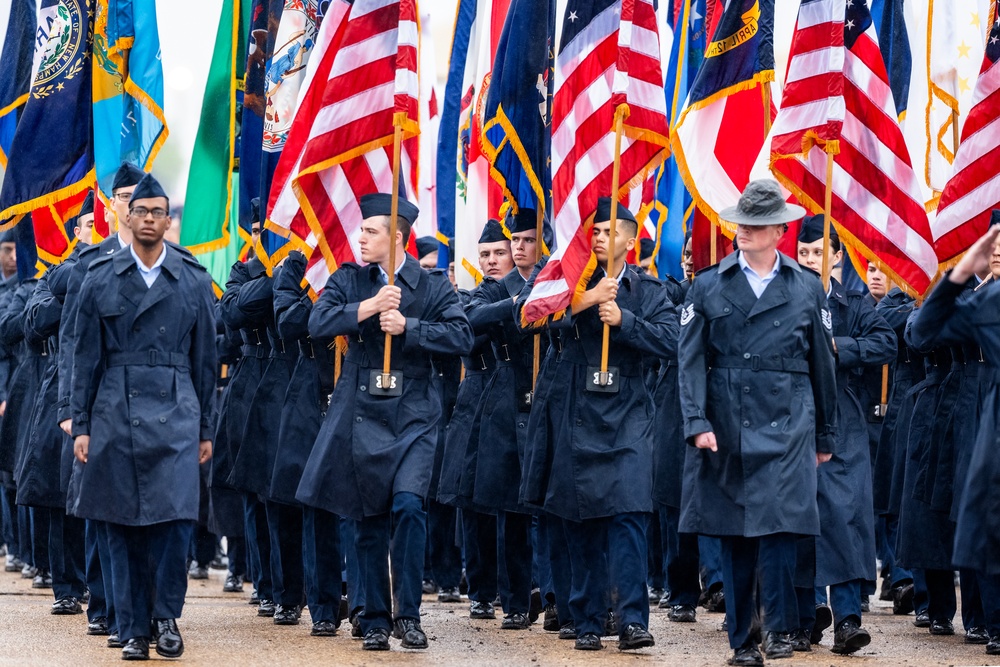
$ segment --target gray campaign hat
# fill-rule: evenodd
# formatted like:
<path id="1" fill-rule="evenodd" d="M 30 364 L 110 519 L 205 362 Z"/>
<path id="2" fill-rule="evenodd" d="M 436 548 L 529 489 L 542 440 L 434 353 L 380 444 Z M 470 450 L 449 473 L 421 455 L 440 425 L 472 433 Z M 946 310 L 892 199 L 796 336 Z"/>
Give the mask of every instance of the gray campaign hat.
<path id="1" fill-rule="evenodd" d="M 748 226 L 765 226 L 790 223 L 803 218 L 807 211 L 801 206 L 787 204 L 777 181 L 770 179 L 760 179 L 749 183 L 741 196 L 737 205 L 721 210 L 718 216 L 728 222 Z"/>

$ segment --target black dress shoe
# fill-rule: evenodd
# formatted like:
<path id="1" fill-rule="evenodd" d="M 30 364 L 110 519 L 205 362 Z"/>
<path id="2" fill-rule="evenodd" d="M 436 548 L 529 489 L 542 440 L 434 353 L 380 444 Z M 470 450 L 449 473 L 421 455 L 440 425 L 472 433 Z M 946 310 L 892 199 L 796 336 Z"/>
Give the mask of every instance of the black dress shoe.
<path id="1" fill-rule="evenodd" d="M 531 622 L 526 614 L 522 613 L 514 613 L 506 616 L 501 625 L 501 629 L 508 630 L 520 630 L 529 629 Z"/>
<path id="2" fill-rule="evenodd" d="M 588 633 L 576 638 L 575 642 L 574 649 L 579 650 L 594 651 L 603 649 L 603 645 L 599 636 L 592 633 Z"/>
<path id="3" fill-rule="evenodd" d="M 613 611 L 609 610 L 606 618 L 604 632 L 603 636 L 608 636 L 612 637 L 619 635 L 618 627 L 618 623 Z"/>
<path id="4" fill-rule="evenodd" d="M 124 648 L 125 643 L 121 641 L 117 633 L 113 633 L 108 636 L 106 643 L 108 648 Z"/>
<path id="5" fill-rule="evenodd" d="M 764 633 L 763 643 L 762 644 L 765 656 L 769 659 L 778 659 L 791 657 L 793 654 L 793 648 L 788 633 L 782 633 L 769 631 Z"/>
<path id="6" fill-rule="evenodd" d="M 313 623 L 310 632 L 311 636 L 326 637 L 331 637 L 336 635 L 337 627 L 333 621 L 319 621 Z"/>
<path id="7" fill-rule="evenodd" d="M 407 618 L 396 619 L 393 634 L 395 637 L 401 639 L 401 647 L 409 649 L 424 649 L 428 648 L 428 643 L 427 638 L 417 619 Z"/>
<path id="8" fill-rule="evenodd" d="M 107 619 L 104 617 L 98 617 L 88 622 L 87 630 L 87 634 L 93 636 L 107 636 L 109 632 L 107 624 Z"/>
<path id="9" fill-rule="evenodd" d="M 555 605 L 553 604 L 545 606 L 543 618 L 543 630 L 550 632 L 558 632 L 560 628 L 558 618 L 558 613 Z"/>
<path id="10" fill-rule="evenodd" d="M 931 623 L 929 615 L 926 611 L 917 614 L 913 621 L 913 625 L 918 628 L 926 628 L 930 627 Z"/>
<path id="11" fill-rule="evenodd" d="M 1000 635 L 997 635 L 990 638 L 989 642 L 986 645 L 985 652 L 989 655 L 1000 655 Z"/>
<path id="12" fill-rule="evenodd" d="M 362 646 L 363 650 L 374 651 L 385 651 L 389 650 L 389 631 L 383 628 L 372 628 L 364 637 Z"/>
<path id="13" fill-rule="evenodd" d="M 893 615 L 906 615 L 914 611 L 914 585 L 911 583 L 907 583 L 901 586 L 893 588 L 892 592 L 893 610 Z"/>
<path id="14" fill-rule="evenodd" d="M 495 613 L 494 606 L 491 602 L 471 601 L 470 604 L 470 619 L 495 619 Z"/>
<path id="15" fill-rule="evenodd" d="M 82 613 L 83 610 L 81 605 L 77 598 L 71 597 L 66 597 L 58 600 L 52 604 L 51 611 L 50 613 L 54 615 L 76 615 Z"/>
<path id="16" fill-rule="evenodd" d="M 271 600 L 261 598 L 259 603 L 257 615 L 260 617 L 273 617 L 276 610 L 276 604 Z"/>
<path id="17" fill-rule="evenodd" d="M 453 587 L 451 588 L 441 589 L 438 595 L 438 602 L 447 603 L 456 603 L 461 602 L 461 596 L 458 587 Z"/>
<path id="18" fill-rule="evenodd" d="M 540 589 L 534 587 L 531 592 L 528 616 L 530 623 L 534 623 L 540 615 L 543 609 L 542 599 Z"/>
<path id="19" fill-rule="evenodd" d="M 273 617 L 273 624 L 280 625 L 286 626 L 291 625 L 299 625 L 300 612 L 298 607 L 285 607 L 281 605 L 276 605 Z"/>
<path id="20" fill-rule="evenodd" d="M 676 605 L 670 608 L 668 615 L 668 619 L 673 622 L 690 623 L 696 622 L 696 612 L 695 608 L 689 605 Z"/>
<path id="21" fill-rule="evenodd" d="M 833 615 L 829 606 L 825 605 L 817 605 L 815 609 L 815 623 L 810 635 L 810 642 L 813 644 L 819 644 L 823 637 L 823 632 L 833 624 Z"/>
<path id="22" fill-rule="evenodd" d="M 223 588 L 223 592 L 230 593 L 238 593 L 243 592 L 243 583 L 240 577 L 229 575 L 226 579 Z"/>
<path id="23" fill-rule="evenodd" d="M 361 630 L 360 619 L 360 614 L 356 614 L 350 621 L 351 627 L 351 638 L 362 638 L 363 634 Z"/>
<path id="24" fill-rule="evenodd" d="M 648 589 L 648 597 L 650 604 L 657 604 L 664 595 L 664 588 L 655 588 L 650 586 Z"/>
<path id="25" fill-rule="evenodd" d="M 861 611 L 864 613 L 870 613 L 870 600 L 868 596 L 863 596 L 861 603 Z"/>
<path id="26" fill-rule="evenodd" d="M 990 637 L 986 628 L 981 626 L 977 626 L 972 628 L 971 628 L 966 632 L 965 641 L 966 644 L 981 645 L 989 644 Z"/>
<path id="27" fill-rule="evenodd" d="M 755 643 L 751 642 L 744 646 L 735 650 L 733 657 L 728 660 L 728 664 L 741 667 L 761 667 L 765 664 L 763 658 Z"/>
<path id="28" fill-rule="evenodd" d="M 929 627 L 929 631 L 931 635 L 940 636 L 947 636 L 954 635 L 954 627 L 952 621 L 945 619 L 938 619 L 936 620 L 932 620 Z"/>
<path id="29" fill-rule="evenodd" d="M 894 600 L 892 583 L 888 577 L 883 577 L 880 590 L 879 599 L 881 601 L 892 601 Z"/>
<path id="30" fill-rule="evenodd" d="M 122 648 L 122 660 L 149 660 L 149 640 L 146 638 L 131 638 Z"/>
<path id="31" fill-rule="evenodd" d="M 573 640 L 577 638 L 577 635 L 574 623 L 570 621 L 560 627 L 559 631 L 558 638 L 562 640 Z"/>
<path id="32" fill-rule="evenodd" d="M 248 603 L 252 606 L 259 605 L 260 601 L 259 595 L 256 589 L 254 589 L 251 594 L 250 598 L 248 599 Z"/>
<path id="33" fill-rule="evenodd" d="M 428 595 L 435 594 L 438 590 L 437 584 L 431 580 L 425 579 L 422 583 L 422 593 Z"/>
<path id="34" fill-rule="evenodd" d="M 705 605 L 706 610 L 710 612 L 721 613 L 725 613 L 726 607 L 724 590 L 720 586 L 710 594 Z"/>
<path id="35" fill-rule="evenodd" d="M 200 566 L 196 563 L 193 563 L 188 572 L 188 577 L 193 580 L 206 580 L 209 576 L 207 567 Z"/>
<path id="36" fill-rule="evenodd" d="M 860 626 L 859 622 L 853 617 L 849 617 L 840 623 L 835 630 L 834 644 L 831 650 L 835 654 L 847 655 L 855 652 L 871 643 L 871 637 L 867 630 Z"/>
<path id="37" fill-rule="evenodd" d="M 52 588 L 52 578 L 50 573 L 45 571 L 39 570 L 32 580 L 32 589 L 45 589 Z"/>
<path id="38" fill-rule="evenodd" d="M 653 637 L 646 628 L 638 623 L 632 623 L 627 625 L 620 635 L 618 648 L 621 650 L 632 650 L 655 646 L 655 641 Z"/>
<path id="39" fill-rule="evenodd" d="M 794 652 L 811 652 L 811 644 L 809 636 L 809 632 L 803 629 L 799 629 L 790 633 L 789 638 Z"/>
<path id="40" fill-rule="evenodd" d="M 155 629 L 154 639 L 156 653 L 164 657 L 171 658 L 178 658 L 184 653 L 184 644 L 175 619 L 153 619 L 153 625 Z"/>

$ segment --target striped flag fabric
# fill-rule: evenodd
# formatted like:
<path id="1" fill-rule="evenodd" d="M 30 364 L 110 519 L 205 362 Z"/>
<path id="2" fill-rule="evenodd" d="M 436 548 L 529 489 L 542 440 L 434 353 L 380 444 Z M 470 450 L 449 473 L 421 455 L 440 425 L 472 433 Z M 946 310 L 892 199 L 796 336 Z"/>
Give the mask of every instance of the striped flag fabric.
<path id="1" fill-rule="evenodd" d="M 333 2 L 325 15 L 318 42 L 322 46 L 325 32 L 330 44 L 321 56 L 303 95 L 272 183 L 267 227 L 287 237 L 295 234 L 306 248 L 314 243 L 321 253 L 311 258 L 305 277 L 317 292 L 339 264 L 359 258 L 358 240 L 362 218 L 358 200 L 365 194 L 392 190 L 392 155 L 395 126 L 402 127 L 404 140 L 417 136 L 419 87 L 417 71 L 418 34 L 415 0 L 356 0 L 353 4 Z M 298 206 L 290 206 L 285 195 L 291 191 Z"/>
<path id="2" fill-rule="evenodd" d="M 953 172 L 942 193 L 936 216 L 930 225 L 938 261 L 947 266 L 988 229 L 992 210 L 1000 207 L 1000 176 L 996 168 L 1000 147 L 1000 39 L 1000 8 L 994 12 L 991 30 L 987 39 L 982 67 L 974 89 L 972 107 L 962 129 L 962 136 L 953 167 Z"/>
<path id="3" fill-rule="evenodd" d="M 832 180 L 832 222 L 843 241 L 870 261 L 877 261 L 897 284 L 918 295 L 926 292 L 938 268 L 918 181 L 898 124 L 894 99 L 867 3 L 850 0 L 810 0 L 801 2 L 798 31 L 793 41 L 786 92 L 772 130 L 771 167 L 775 177 L 813 211 L 823 211 L 827 173 L 827 152 L 835 153 Z M 819 56 L 810 51 L 813 33 L 827 35 L 823 40 Z M 832 33 L 842 25 L 843 47 Z M 839 77 L 836 70 L 837 62 L 843 62 Z M 837 21 L 838 12 L 844 10 L 843 21 Z M 841 89 L 842 103 L 836 100 Z M 839 50 L 843 60 L 834 54 Z"/>
<path id="4" fill-rule="evenodd" d="M 556 32 L 561 38 L 555 61 L 551 148 L 552 190 L 552 216 L 556 249 L 538 276 L 521 312 L 525 324 L 537 323 L 550 316 L 560 316 L 585 286 L 597 264 L 590 247 L 589 233 L 599 196 L 625 196 L 648 177 L 667 155 L 668 131 L 656 16 L 651 0 L 559 0 L 556 12 Z M 618 192 L 611 193 L 616 114 L 624 115 Z"/>

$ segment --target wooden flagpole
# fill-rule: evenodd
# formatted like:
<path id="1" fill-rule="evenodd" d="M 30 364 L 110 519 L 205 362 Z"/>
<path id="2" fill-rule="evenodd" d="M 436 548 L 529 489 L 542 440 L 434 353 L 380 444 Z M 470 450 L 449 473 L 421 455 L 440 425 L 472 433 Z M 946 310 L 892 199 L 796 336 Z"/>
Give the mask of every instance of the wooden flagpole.
<path id="1" fill-rule="evenodd" d="M 822 278 L 824 289 L 829 290 L 830 284 L 831 268 L 829 259 L 832 206 L 832 194 L 834 162 L 834 152 L 827 151 L 824 215 L 823 253 L 822 266 Z"/>
<path id="2" fill-rule="evenodd" d="M 536 264 L 541 261 L 543 254 L 543 244 L 544 212 L 540 200 L 536 212 L 536 249 L 535 258 Z M 536 333 L 533 338 L 533 372 L 532 391 L 534 391 L 540 367 L 540 357 L 541 353 L 540 338 L 540 334 Z"/>
<path id="3" fill-rule="evenodd" d="M 606 270 L 607 276 L 613 279 L 618 278 L 614 260 L 618 198 L 618 194 L 620 175 L 621 142 L 623 129 L 624 114 L 615 112 L 615 141 L 611 191 L 610 222 L 609 238 L 607 250 L 607 263 Z M 601 384 L 606 385 L 608 369 L 610 326 L 605 322 L 603 329 L 601 364 L 600 370 Z"/>
<path id="4" fill-rule="evenodd" d="M 401 147 L 403 128 L 399 125 L 395 125 L 394 132 L 392 182 L 392 194 L 389 235 L 390 239 L 388 285 L 394 285 L 396 268 L 396 242 L 395 238 L 398 230 L 398 212 L 399 178 L 401 155 Z M 385 339 L 384 360 L 382 378 L 383 387 L 390 387 L 391 349 L 392 335 L 386 332 Z"/>

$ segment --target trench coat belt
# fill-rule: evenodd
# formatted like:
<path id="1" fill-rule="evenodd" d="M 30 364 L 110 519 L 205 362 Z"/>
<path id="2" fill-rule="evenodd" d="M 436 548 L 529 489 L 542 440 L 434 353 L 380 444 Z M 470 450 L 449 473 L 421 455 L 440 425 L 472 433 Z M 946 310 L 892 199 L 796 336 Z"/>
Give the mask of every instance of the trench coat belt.
<path id="1" fill-rule="evenodd" d="M 270 354 L 270 347 L 261 345 L 242 345 L 241 349 L 243 356 L 248 357 L 262 359 L 267 358 Z"/>
<path id="2" fill-rule="evenodd" d="M 269 358 L 276 359 L 293 359 L 295 355 L 287 349 L 283 339 L 278 339 L 272 349 L 269 355 Z"/>
<path id="3" fill-rule="evenodd" d="M 496 361 L 492 354 L 488 355 L 484 354 L 480 354 L 469 357 L 471 364 L 466 367 L 466 373 L 492 373 L 497 365 Z"/>
<path id="4" fill-rule="evenodd" d="M 298 341 L 300 353 L 308 358 L 313 359 L 315 358 L 315 352 L 311 338 L 307 338 Z"/>
<path id="5" fill-rule="evenodd" d="M 759 370 L 808 374 L 810 369 L 808 361 L 804 359 L 777 357 L 764 357 L 760 355 L 747 353 L 742 356 L 728 355 L 717 356 L 711 361 L 710 366 L 716 368 L 745 369 L 755 371 Z"/>
<path id="6" fill-rule="evenodd" d="M 663 362 L 663 365 L 665 368 L 678 367 L 678 363 L 676 359 L 668 359 Z"/>
<path id="7" fill-rule="evenodd" d="M 121 352 L 108 354 L 106 367 L 125 366 L 167 366 L 189 368 L 190 360 L 187 355 L 179 353 L 169 353 L 156 350 L 150 350 L 143 352 Z"/>

